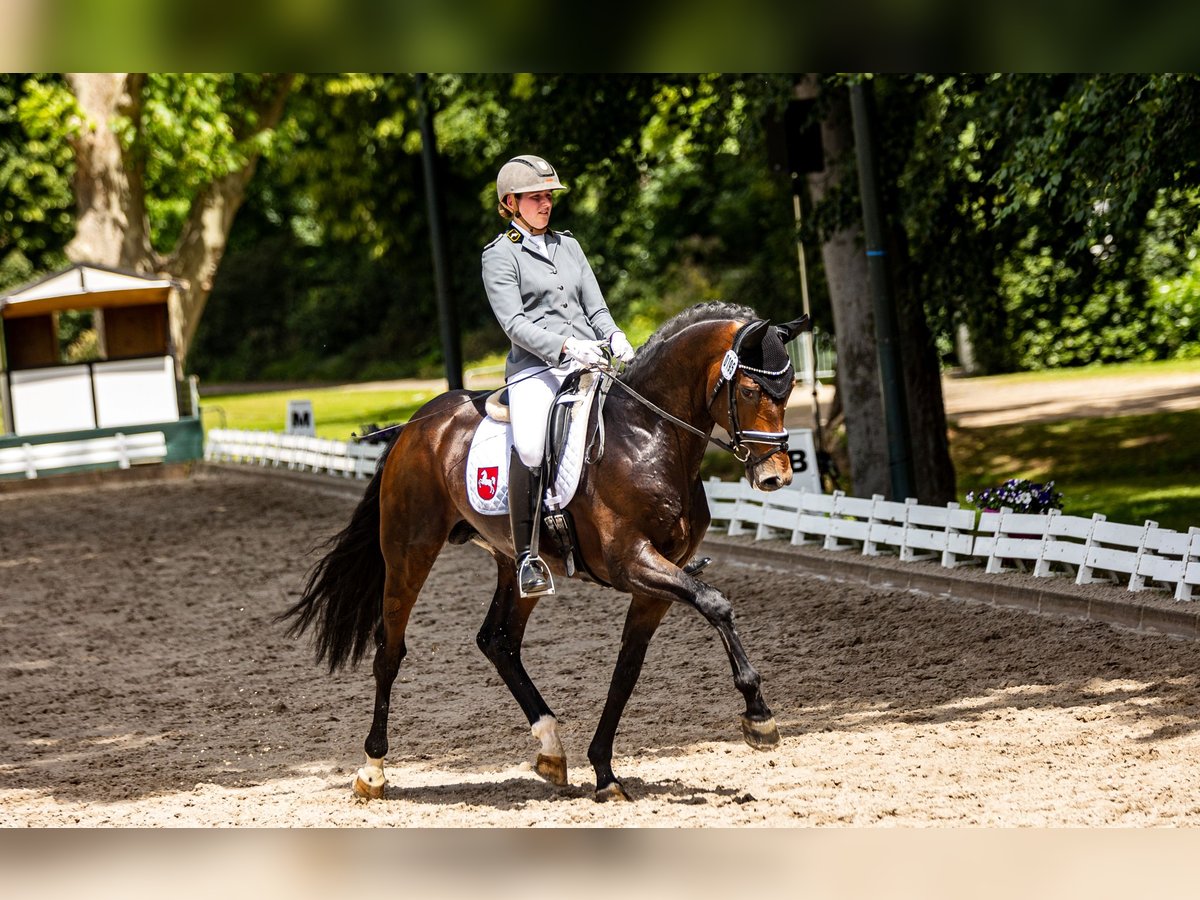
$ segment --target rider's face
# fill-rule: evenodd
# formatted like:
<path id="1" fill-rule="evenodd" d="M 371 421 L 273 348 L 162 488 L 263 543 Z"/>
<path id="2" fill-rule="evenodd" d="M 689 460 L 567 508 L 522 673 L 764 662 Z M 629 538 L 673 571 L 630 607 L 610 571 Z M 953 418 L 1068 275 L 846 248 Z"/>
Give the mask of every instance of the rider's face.
<path id="1" fill-rule="evenodd" d="M 553 205 L 553 195 L 551 191 L 536 191 L 516 195 L 517 211 L 524 220 L 537 232 L 544 230 L 548 227 Z"/>

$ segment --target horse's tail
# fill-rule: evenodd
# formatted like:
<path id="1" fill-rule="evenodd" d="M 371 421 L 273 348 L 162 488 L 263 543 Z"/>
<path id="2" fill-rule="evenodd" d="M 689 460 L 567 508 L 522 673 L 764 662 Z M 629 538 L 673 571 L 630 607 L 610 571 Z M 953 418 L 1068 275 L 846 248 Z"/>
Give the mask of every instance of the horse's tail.
<path id="1" fill-rule="evenodd" d="M 327 660 L 331 673 L 348 663 L 357 665 L 370 645 L 372 634 L 381 619 L 386 566 L 380 546 L 380 498 L 384 464 L 394 445 L 394 438 L 379 459 L 375 473 L 347 526 L 324 545 L 332 549 L 311 569 L 301 599 L 278 617 L 278 622 L 295 617 L 287 631 L 288 636 L 299 636 L 315 624 L 314 639 L 317 661 Z"/>

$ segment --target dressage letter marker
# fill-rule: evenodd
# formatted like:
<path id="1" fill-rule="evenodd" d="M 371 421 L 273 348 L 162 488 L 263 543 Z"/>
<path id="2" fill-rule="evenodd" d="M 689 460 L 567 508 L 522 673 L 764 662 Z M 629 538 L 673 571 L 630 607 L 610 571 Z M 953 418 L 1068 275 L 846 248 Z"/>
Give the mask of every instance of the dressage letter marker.
<path id="1" fill-rule="evenodd" d="M 788 429 L 788 438 L 789 456 L 792 466 L 792 481 L 790 487 L 802 491 L 820 494 L 822 490 L 820 475 L 817 465 L 817 456 L 812 429 Z"/>
<path id="2" fill-rule="evenodd" d="M 307 400 L 289 400 L 287 407 L 287 416 L 285 428 L 285 433 L 299 435 L 316 436 L 314 419 L 311 401 Z"/>

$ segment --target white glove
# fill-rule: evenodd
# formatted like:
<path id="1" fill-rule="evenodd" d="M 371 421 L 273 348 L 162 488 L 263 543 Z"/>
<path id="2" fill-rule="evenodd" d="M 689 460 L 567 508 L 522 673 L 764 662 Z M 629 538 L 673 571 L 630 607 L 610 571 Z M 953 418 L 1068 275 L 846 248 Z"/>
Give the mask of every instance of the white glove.
<path id="1" fill-rule="evenodd" d="M 586 341 L 571 337 L 566 340 L 562 352 L 569 358 L 586 367 L 597 366 L 604 362 L 604 358 L 601 348 L 606 345 L 604 341 Z"/>
<path id="2" fill-rule="evenodd" d="M 623 363 L 629 363 L 634 357 L 634 349 L 623 332 L 617 330 L 609 337 L 609 345 L 614 357 Z"/>

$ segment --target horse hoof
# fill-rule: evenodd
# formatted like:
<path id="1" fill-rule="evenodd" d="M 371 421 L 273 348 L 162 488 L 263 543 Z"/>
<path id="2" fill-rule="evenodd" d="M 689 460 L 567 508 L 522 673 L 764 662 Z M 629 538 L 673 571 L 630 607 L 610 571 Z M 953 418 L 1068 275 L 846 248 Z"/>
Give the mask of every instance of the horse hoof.
<path id="1" fill-rule="evenodd" d="M 356 795 L 365 799 L 380 799 L 383 795 L 386 782 L 382 769 L 362 767 L 358 771 L 353 786 L 353 790 Z"/>
<path id="2" fill-rule="evenodd" d="M 607 802 L 611 801 L 626 802 L 632 802 L 632 798 L 627 793 L 619 782 L 615 781 L 596 791 L 595 798 L 596 802 Z"/>
<path id="3" fill-rule="evenodd" d="M 777 726 L 773 717 L 762 721 L 755 721 L 743 715 L 741 719 L 743 736 L 747 744 L 756 750 L 771 750 L 780 743 L 780 736 Z"/>
<path id="4" fill-rule="evenodd" d="M 567 770 L 566 762 L 564 757 L 554 757 L 539 753 L 536 762 L 535 771 L 543 778 L 555 786 L 563 787 L 568 785 Z"/>

